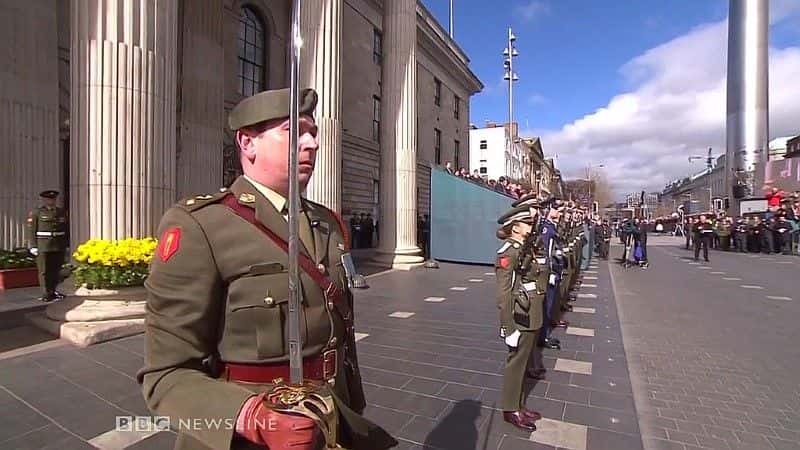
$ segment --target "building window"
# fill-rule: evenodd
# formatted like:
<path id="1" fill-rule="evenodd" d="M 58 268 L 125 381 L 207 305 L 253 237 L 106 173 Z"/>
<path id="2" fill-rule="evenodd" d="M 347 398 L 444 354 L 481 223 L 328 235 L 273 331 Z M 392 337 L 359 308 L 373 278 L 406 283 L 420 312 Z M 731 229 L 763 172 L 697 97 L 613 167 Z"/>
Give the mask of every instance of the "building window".
<path id="1" fill-rule="evenodd" d="M 482 150 L 486 150 L 488 147 L 487 141 L 485 140 L 481 140 L 480 143 L 480 149 Z"/>
<path id="2" fill-rule="evenodd" d="M 380 30 L 374 28 L 373 33 L 373 59 L 374 63 L 380 65 L 382 62 L 382 34 Z"/>
<path id="3" fill-rule="evenodd" d="M 441 93 L 442 87 L 441 82 L 439 79 L 435 78 L 434 80 L 435 84 L 435 92 L 434 99 L 435 105 L 440 106 L 441 106 Z"/>
<path id="4" fill-rule="evenodd" d="M 380 142 L 380 129 L 381 107 L 381 101 L 379 97 L 373 95 L 373 110 L 372 133 L 372 137 L 373 141 Z"/>
<path id="5" fill-rule="evenodd" d="M 266 61 L 265 29 L 263 20 L 252 7 L 244 6 L 241 10 L 239 22 L 238 49 L 238 72 L 239 82 L 237 88 L 238 93 L 245 96 L 249 96 L 265 90 Z"/>
<path id="6" fill-rule="evenodd" d="M 441 159 L 441 131 L 438 129 L 434 129 L 435 137 L 435 162 L 438 166 L 442 164 Z"/>
<path id="7" fill-rule="evenodd" d="M 460 104 L 461 100 L 458 96 L 454 96 L 454 118 L 458 120 L 459 118 L 460 120 Z"/>
<path id="8" fill-rule="evenodd" d="M 454 164 L 456 168 L 460 168 L 461 167 L 460 160 L 460 143 L 457 139 L 454 142 Z"/>

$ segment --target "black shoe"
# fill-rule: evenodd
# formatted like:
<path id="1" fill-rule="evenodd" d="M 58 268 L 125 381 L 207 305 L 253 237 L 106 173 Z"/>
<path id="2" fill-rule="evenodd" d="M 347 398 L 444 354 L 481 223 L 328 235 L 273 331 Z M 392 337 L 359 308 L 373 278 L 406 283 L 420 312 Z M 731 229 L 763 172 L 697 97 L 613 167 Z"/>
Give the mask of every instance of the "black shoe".
<path id="1" fill-rule="evenodd" d="M 38 299 L 41 301 L 45 303 L 48 303 L 56 299 L 57 298 L 55 295 L 51 294 L 47 294 L 47 295 L 42 296 Z"/>
<path id="2" fill-rule="evenodd" d="M 558 344 L 547 341 L 540 346 L 543 348 L 555 350 L 559 350 L 561 349 L 560 344 Z"/>
<path id="3" fill-rule="evenodd" d="M 62 299 L 66 297 L 64 294 L 58 291 L 56 291 L 55 290 L 54 295 L 57 299 Z"/>

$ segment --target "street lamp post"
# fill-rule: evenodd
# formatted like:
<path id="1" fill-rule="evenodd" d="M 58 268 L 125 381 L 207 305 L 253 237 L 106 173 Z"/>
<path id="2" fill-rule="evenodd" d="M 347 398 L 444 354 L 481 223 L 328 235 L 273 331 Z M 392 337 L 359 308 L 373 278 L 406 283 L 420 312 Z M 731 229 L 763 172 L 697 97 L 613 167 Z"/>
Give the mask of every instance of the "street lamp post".
<path id="1" fill-rule="evenodd" d="M 513 59 L 519 54 L 515 46 L 516 37 L 513 33 L 512 29 L 509 26 L 508 30 L 507 45 L 503 52 L 504 60 L 504 80 L 508 81 L 508 110 L 509 132 L 512 142 L 514 138 L 512 131 L 513 131 L 513 83 L 520 79 L 513 69 Z"/>

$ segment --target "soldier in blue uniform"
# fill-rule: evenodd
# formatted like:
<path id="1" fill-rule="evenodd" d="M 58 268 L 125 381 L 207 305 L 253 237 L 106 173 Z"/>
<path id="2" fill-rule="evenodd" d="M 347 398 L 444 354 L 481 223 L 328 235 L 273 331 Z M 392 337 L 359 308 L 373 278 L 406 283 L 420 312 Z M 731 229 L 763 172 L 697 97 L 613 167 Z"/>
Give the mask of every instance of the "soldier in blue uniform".
<path id="1" fill-rule="evenodd" d="M 552 349 L 560 349 L 560 341 L 550 336 L 552 329 L 551 323 L 555 316 L 555 308 L 560 307 L 557 301 L 562 272 L 564 268 L 564 255 L 561 241 L 558 232 L 558 223 L 565 205 L 559 203 L 554 198 L 548 202 L 549 208 L 546 218 L 541 225 L 540 234 L 541 246 L 544 250 L 545 261 L 550 270 L 543 307 L 543 325 L 539 337 L 539 346 Z"/>

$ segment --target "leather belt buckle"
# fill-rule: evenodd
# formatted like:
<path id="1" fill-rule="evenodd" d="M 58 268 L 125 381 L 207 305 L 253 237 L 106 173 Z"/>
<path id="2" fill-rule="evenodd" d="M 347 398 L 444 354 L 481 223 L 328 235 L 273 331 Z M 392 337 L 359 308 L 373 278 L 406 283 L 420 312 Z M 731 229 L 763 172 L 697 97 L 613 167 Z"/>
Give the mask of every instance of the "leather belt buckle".
<path id="1" fill-rule="evenodd" d="M 337 349 L 330 349 L 332 350 L 325 351 L 322 356 L 322 378 L 327 381 L 335 379 L 337 372 Z"/>

